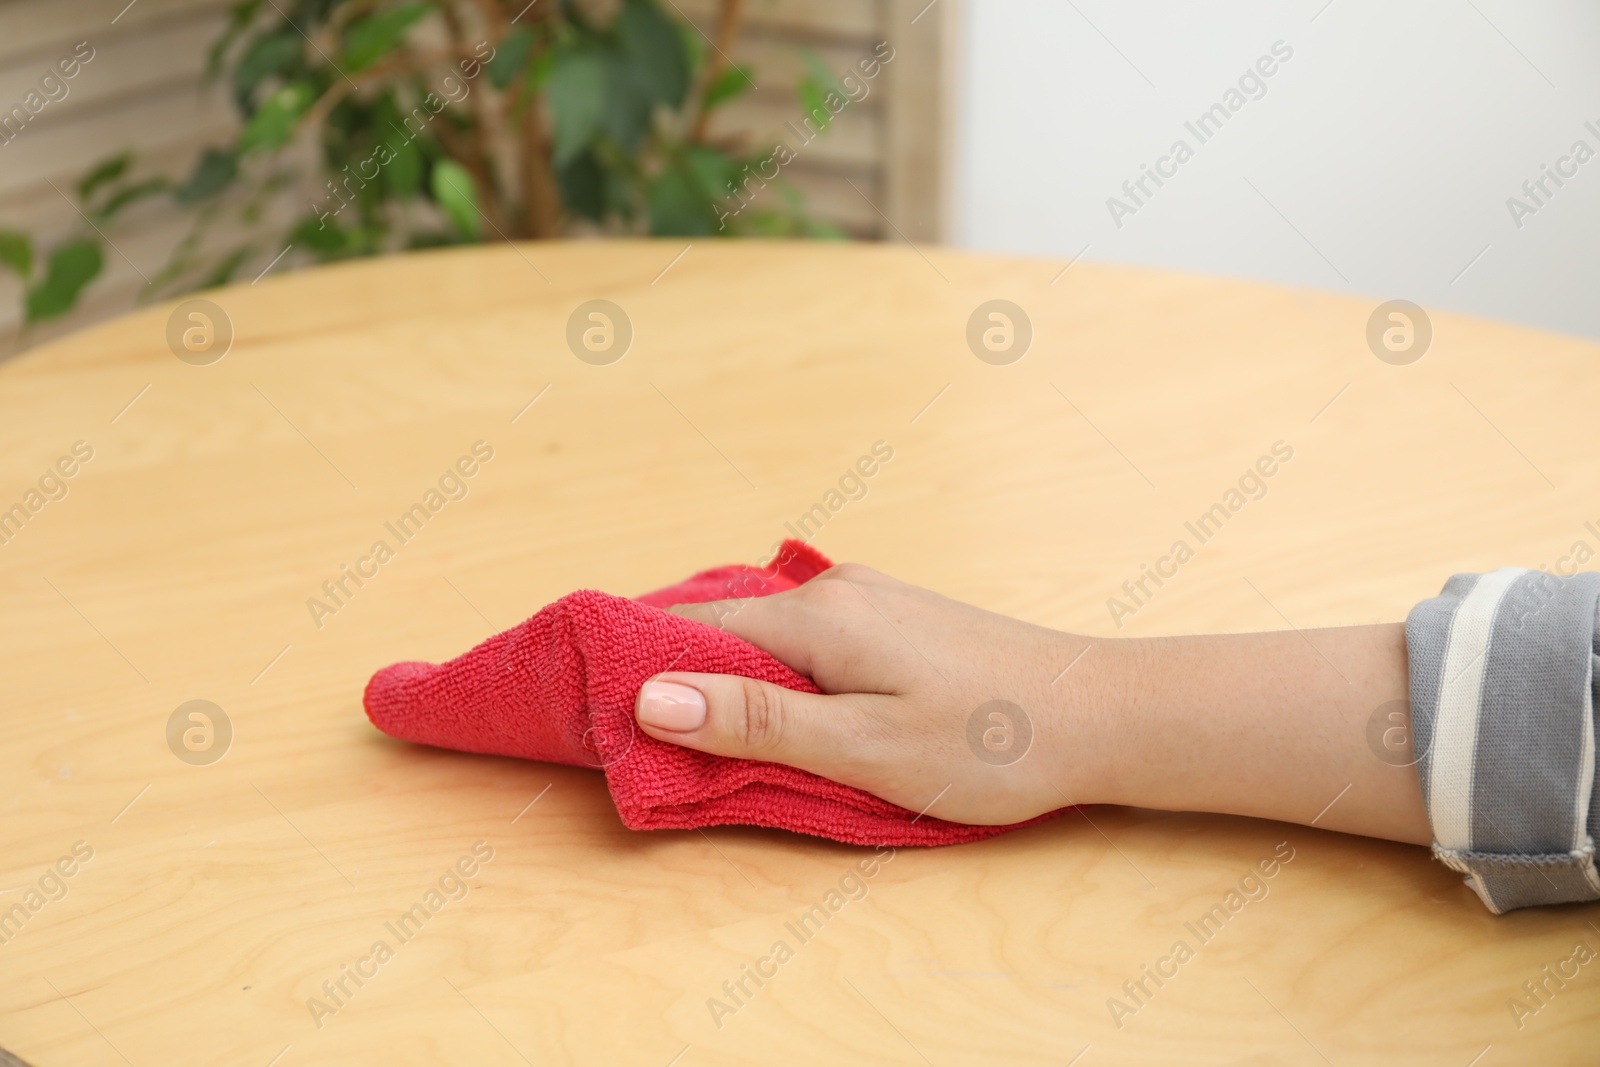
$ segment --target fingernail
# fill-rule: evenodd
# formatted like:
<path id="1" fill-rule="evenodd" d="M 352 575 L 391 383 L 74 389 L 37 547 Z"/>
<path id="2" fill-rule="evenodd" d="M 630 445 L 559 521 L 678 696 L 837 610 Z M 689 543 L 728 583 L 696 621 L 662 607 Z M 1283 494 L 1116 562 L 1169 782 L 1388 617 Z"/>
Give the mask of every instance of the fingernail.
<path id="1" fill-rule="evenodd" d="M 696 729 L 704 724 L 707 712 L 706 700 L 701 692 L 689 686 L 671 682 L 651 681 L 642 686 L 637 715 L 638 721 L 645 725 L 671 731 L 684 732 Z"/>

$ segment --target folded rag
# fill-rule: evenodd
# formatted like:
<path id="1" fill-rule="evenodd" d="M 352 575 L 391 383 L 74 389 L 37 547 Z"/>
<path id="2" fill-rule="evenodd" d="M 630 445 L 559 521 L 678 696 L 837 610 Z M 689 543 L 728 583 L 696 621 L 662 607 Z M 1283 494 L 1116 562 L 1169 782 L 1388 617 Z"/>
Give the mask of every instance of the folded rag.
<path id="1" fill-rule="evenodd" d="M 631 600 L 588 589 L 571 593 L 447 664 L 400 662 L 375 673 L 364 693 L 365 710 L 378 729 L 400 739 L 464 751 L 503 755 L 603 769 L 622 822 L 631 829 L 686 829 L 730 823 L 773 827 L 864 845 L 935 845 L 979 840 L 1018 827 L 962 825 L 909 811 L 858 789 L 785 765 L 711 755 L 657 740 L 636 729 L 635 698 L 645 680 L 669 670 L 741 675 L 816 694 L 815 684 L 759 648 L 718 628 L 662 610 L 673 604 L 767 595 L 796 587 L 833 565 L 801 540 L 788 540 L 767 569 L 736 565 L 705 570 L 674 586 Z"/>

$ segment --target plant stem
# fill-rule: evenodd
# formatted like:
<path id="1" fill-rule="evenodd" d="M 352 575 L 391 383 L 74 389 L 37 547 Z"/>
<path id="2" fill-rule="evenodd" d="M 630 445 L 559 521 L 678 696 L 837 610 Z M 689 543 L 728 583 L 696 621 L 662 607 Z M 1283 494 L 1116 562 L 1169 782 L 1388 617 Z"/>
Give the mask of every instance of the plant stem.
<path id="1" fill-rule="evenodd" d="M 560 199 L 551 160 L 549 141 L 545 133 L 541 97 L 531 93 L 523 114 L 523 144 L 525 215 L 525 235 L 532 238 L 549 238 L 557 235 L 560 221 Z"/>
<path id="2" fill-rule="evenodd" d="M 445 137 L 440 139 L 449 154 L 469 170 L 476 186 L 480 207 L 493 229 L 503 233 L 503 214 L 490 164 L 488 147 L 499 125 L 499 117 L 494 113 L 493 103 L 481 89 L 472 95 L 478 101 L 472 107 L 476 129 L 463 138 Z M 439 5 L 450 35 L 452 49 L 463 49 L 465 38 L 459 12 L 453 2 Z"/>
<path id="3" fill-rule="evenodd" d="M 553 237 L 559 234 L 561 215 L 560 194 L 553 169 L 550 140 L 547 134 L 542 95 L 530 88 L 521 102 L 522 109 L 518 149 L 522 165 L 523 207 L 519 236 L 536 239 Z M 548 2 L 535 10 L 530 23 L 548 23 L 555 15 L 554 5 Z M 521 90 L 519 81 L 512 82 L 509 91 L 513 113 Z M 547 34 L 548 27 L 539 27 Z"/>
<path id="4" fill-rule="evenodd" d="M 712 55 L 707 57 L 700 89 L 700 106 L 689 138 L 694 142 L 701 142 L 705 139 L 711 111 L 706 102 L 706 91 L 726 67 L 728 62 L 727 55 L 733 47 L 738 34 L 742 15 L 743 0 L 722 0 L 718 17 L 716 35 Z"/>

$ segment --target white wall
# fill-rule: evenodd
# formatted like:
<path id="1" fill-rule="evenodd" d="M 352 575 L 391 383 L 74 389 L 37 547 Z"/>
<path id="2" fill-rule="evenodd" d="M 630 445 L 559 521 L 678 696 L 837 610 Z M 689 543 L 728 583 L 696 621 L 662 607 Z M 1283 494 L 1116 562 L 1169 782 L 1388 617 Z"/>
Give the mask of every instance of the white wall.
<path id="1" fill-rule="evenodd" d="M 1185 3 L 1169 0 L 966 0 L 957 18 L 951 240 L 965 247 L 1072 258 L 1089 245 L 1086 258 L 1141 263 L 1394 298 L 1600 338 L 1600 5 L 1590 0 L 1405 0 Z M 1265 83 L 1265 95 L 1245 102 L 1205 144 L 1185 128 L 1279 40 L 1294 52 Z M 1106 203 L 1123 185 L 1165 154 L 1181 136 L 1196 152 L 1118 227 Z M 1581 141 L 1596 153 L 1516 225 L 1506 203 L 1523 185 Z"/>

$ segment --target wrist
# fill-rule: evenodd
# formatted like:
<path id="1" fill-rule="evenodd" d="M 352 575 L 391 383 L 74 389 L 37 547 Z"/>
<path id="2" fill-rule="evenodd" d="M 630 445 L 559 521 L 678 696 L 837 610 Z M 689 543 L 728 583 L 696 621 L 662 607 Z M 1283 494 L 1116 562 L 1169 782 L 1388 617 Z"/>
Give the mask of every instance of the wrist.
<path id="1" fill-rule="evenodd" d="M 1146 747 L 1138 738 L 1137 688 L 1146 674 L 1139 664 L 1152 654 L 1142 639 L 1088 637 L 1067 632 L 1056 632 L 1042 666 L 1044 723 L 1040 727 L 1041 764 L 1050 808 L 1069 804 L 1138 804 L 1143 792 L 1140 779 L 1150 770 Z"/>
<path id="2" fill-rule="evenodd" d="M 1081 686 L 1065 713 L 1084 739 L 1082 756 L 1065 750 L 1058 759 L 1088 761 L 1082 795 L 1070 799 L 1178 811 L 1198 811 L 1276 819 L 1403 841 L 1427 842 L 1430 835 L 1414 767 L 1392 767 L 1368 749 L 1364 731 L 1374 710 L 1406 693 L 1407 673 L 1402 626 L 1389 624 L 1306 631 L 1099 640 L 1069 676 Z"/>

